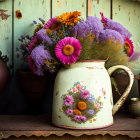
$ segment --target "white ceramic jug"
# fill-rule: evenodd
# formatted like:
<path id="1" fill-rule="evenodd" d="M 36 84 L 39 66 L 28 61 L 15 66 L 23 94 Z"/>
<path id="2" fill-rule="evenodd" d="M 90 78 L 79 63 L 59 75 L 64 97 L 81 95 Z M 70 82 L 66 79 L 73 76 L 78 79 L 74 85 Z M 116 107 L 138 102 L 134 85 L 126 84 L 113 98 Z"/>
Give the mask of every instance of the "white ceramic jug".
<path id="1" fill-rule="evenodd" d="M 76 64 L 71 64 L 69 68 L 64 68 L 59 71 L 56 77 L 54 89 L 53 100 L 53 108 L 52 121 L 54 125 L 61 127 L 75 129 L 94 129 L 107 127 L 112 125 L 113 123 L 113 116 L 118 110 L 124 102 L 128 95 L 133 84 L 134 78 L 133 74 L 130 69 L 125 66 L 121 65 L 114 66 L 112 67 L 107 71 L 104 66 L 105 61 L 103 60 L 86 60 L 88 61 L 83 61 L 75 63 Z M 113 106 L 112 88 L 111 87 L 110 75 L 117 69 L 120 69 L 118 68 L 124 69 L 128 74 L 130 79 L 130 83 L 129 85 L 121 97 L 115 105 Z"/>

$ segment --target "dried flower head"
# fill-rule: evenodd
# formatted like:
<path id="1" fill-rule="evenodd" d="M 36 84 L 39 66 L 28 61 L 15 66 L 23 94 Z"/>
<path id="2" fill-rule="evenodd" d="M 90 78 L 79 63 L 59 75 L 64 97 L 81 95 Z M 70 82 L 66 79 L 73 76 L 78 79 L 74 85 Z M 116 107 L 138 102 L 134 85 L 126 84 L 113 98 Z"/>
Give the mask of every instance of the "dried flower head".
<path id="1" fill-rule="evenodd" d="M 77 24 L 79 22 L 77 21 L 81 21 L 80 20 L 79 16 L 81 16 L 81 13 L 77 11 L 73 11 L 75 12 L 68 12 L 70 13 L 66 12 L 68 13 L 63 13 L 63 14 L 57 17 L 57 21 L 66 25 L 70 25 L 73 26 Z"/>

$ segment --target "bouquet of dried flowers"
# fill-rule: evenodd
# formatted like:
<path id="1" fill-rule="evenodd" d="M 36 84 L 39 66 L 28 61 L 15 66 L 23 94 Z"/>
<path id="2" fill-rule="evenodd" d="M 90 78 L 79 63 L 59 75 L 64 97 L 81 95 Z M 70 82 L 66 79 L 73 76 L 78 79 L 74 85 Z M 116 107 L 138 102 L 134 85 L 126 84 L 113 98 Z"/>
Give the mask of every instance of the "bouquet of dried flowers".
<path id="1" fill-rule="evenodd" d="M 103 13 L 101 13 L 101 19 L 95 17 L 89 16 L 86 21 L 80 19 L 81 14 L 77 11 L 64 13 L 57 17 L 50 18 L 46 23 L 43 19 L 39 18 L 40 24 L 33 20 L 33 23 L 37 26 L 32 37 L 22 35 L 20 39 L 21 44 L 17 51 L 22 53 L 23 58 L 27 61 L 31 70 L 38 75 L 44 75 L 45 71 L 53 72 L 57 71 L 60 67 L 74 63 L 78 61 L 92 59 L 107 59 L 106 68 L 108 68 L 113 65 L 122 64 L 131 67 L 134 60 L 138 59 L 139 53 L 134 52 L 134 48 L 133 43 L 130 39 L 132 35 L 128 30 L 119 23 L 113 21 L 109 18 L 104 17 Z M 19 58 L 19 53 L 18 56 Z"/>

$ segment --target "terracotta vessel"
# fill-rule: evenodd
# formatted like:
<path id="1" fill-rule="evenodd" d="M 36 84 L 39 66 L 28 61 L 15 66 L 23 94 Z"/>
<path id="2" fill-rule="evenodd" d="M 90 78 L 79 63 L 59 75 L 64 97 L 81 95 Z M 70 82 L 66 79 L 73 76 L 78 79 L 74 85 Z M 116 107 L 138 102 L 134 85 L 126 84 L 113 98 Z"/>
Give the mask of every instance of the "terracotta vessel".
<path id="1" fill-rule="evenodd" d="M 10 78 L 10 75 L 9 70 L 5 63 L 0 59 L 0 93 L 3 92 L 7 85 Z"/>
<path id="2" fill-rule="evenodd" d="M 129 106 L 129 110 L 130 114 L 134 117 L 140 117 L 140 98 L 131 98 L 131 100 Z"/>
<path id="3" fill-rule="evenodd" d="M 64 68 L 59 71 L 56 77 L 55 82 L 53 98 L 53 110 L 52 121 L 54 125 L 61 127 L 75 129 L 94 129 L 107 127 L 112 125 L 113 123 L 113 116 L 118 110 L 122 105 L 126 99 L 130 91 L 133 84 L 134 78 L 134 76 L 130 69 L 122 65 L 113 66 L 107 71 L 104 66 L 105 61 L 103 60 L 89 60 L 78 62 L 74 64 L 71 64 L 69 68 Z M 122 69 L 126 71 L 128 73 L 130 81 L 129 84 L 124 92 L 120 98 L 113 107 L 113 101 L 111 84 L 110 77 L 113 72 L 118 69 Z"/>
<path id="4" fill-rule="evenodd" d="M 27 97 L 32 100 L 41 100 L 44 96 L 47 91 L 47 90 L 49 86 L 50 78 L 51 78 L 50 74 L 46 74 L 45 76 L 38 76 L 33 73 L 34 72 L 29 72 L 23 71 L 19 70 L 21 71 L 17 71 L 18 76 L 21 87 L 23 91 L 23 92 L 26 96 Z"/>

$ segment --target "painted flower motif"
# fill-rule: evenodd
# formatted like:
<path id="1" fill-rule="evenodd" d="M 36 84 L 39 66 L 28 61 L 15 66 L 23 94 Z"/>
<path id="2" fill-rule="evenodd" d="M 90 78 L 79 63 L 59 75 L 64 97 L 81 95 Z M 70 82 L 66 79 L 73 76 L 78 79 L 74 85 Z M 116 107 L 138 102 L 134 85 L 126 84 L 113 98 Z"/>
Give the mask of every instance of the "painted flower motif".
<path id="1" fill-rule="evenodd" d="M 81 122 L 81 116 L 77 115 L 75 115 L 74 120 L 77 122 Z"/>
<path id="2" fill-rule="evenodd" d="M 107 95 L 106 94 L 106 92 L 103 88 L 102 93 L 103 91 L 103 96 Z"/>
<path id="3" fill-rule="evenodd" d="M 73 100 L 72 96 L 67 95 L 65 99 L 64 100 L 65 105 L 68 106 L 72 105 L 73 101 L 74 103 L 74 98 Z"/>
<path id="4" fill-rule="evenodd" d="M 73 110 L 73 113 L 76 115 L 80 115 L 81 117 L 81 111 L 77 110 Z"/>
<path id="5" fill-rule="evenodd" d="M 80 84 L 78 85 L 77 86 L 78 89 L 82 89 L 84 87 Z"/>
<path id="6" fill-rule="evenodd" d="M 87 106 L 86 102 L 82 101 L 78 102 L 77 106 L 79 110 L 83 111 L 84 110 L 88 107 Z"/>
<path id="7" fill-rule="evenodd" d="M 43 72 L 42 66 L 45 62 L 46 59 L 50 61 L 52 60 L 52 58 L 49 52 L 47 51 L 49 50 L 45 50 L 44 47 L 45 46 L 38 46 L 36 47 L 32 50 L 31 55 L 30 55 L 34 62 L 35 62 L 36 68 L 37 68 L 35 73 L 38 75 L 44 76 L 42 75 L 44 75 Z"/>
<path id="8" fill-rule="evenodd" d="M 67 116 L 71 118 L 71 121 L 74 121 L 76 123 L 80 123 L 78 124 L 84 123 L 89 120 L 94 119 L 96 122 L 95 116 L 96 118 L 96 114 L 103 108 L 103 101 L 101 101 L 99 96 L 96 98 L 94 98 L 94 95 L 86 94 L 90 96 L 89 97 L 84 99 L 85 98 L 81 98 L 81 92 L 84 91 L 84 94 L 86 89 L 86 86 L 81 84 L 84 82 L 78 82 L 80 81 L 76 82 L 75 82 L 72 87 L 68 90 L 67 91 L 66 95 L 63 95 L 62 97 L 64 102 L 63 103 L 62 109 Z M 76 88 L 79 91 L 77 92 L 75 93 L 71 90 L 76 87 Z M 100 91 L 102 97 L 100 98 L 104 97 L 102 93 L 103 89 Z M 79 88 L 83 88 L 81 89 L 79 90 L 78 87 L 79 85 Z M 85 87 L 85 90 L 84 88 L 81 87 Z M 86 92 L 86 93 L 90 93 L 88 92 Z M 75 94 L 72 94 L 73 93 Z"/>
<path id="9" fill-rule="evenodd" d="M 77 88 L 73 88 L 73 92 L 75 93 L 79 91 L 78 90 Z"/>
<path id="10" fill-rule="evenodd" d="M 133 55 L 134 51 L 134 48 L 132 40 L 130 40 L 127 36 L 125 39 L 124 47 L 126 52 L 129 57 Z"/>
<path id="11" fill-rule="evenodd" d="M 88 97 L 88 101 L 93 102 L 95 98 L 93 94 L 90 94 L 89 99 Z"/>
<path id="12" fill-rule="evenodd" d="M 66 110 L 67 115 L 73 115 L 73 110 L 71 109 L 67 109 L 67 112 Z"/>
<path id="13" fill-rule="evenodd" d="M 80 20 L 79 16 L 81 16 L 81 13 L 77 11 L 73 11 L 75 12 L 68 12 L 70 13 L 66 12 L 68 13 L 63 13 L 63 14 L 57 17 L 57 21 L 66 25 L 70 25 L 73 26 L 79 22 L 77 21 L 81 21 Z"/>
<path id="14" fill-rule="evenodd" d="M 39 30 L 36 34 L 39 40 L 45 42 L 46 42 L 50 45 L 54 44 L 53 43 L 49 37 L 46 33 L 46 30 L 44 29 L 40 29 L 42 30 Z"/>
<path id="15" fill-rule="evenodd" d="M 72 37 L 65 37 L 65 38 L 60 40 L 56 46 L 55 51 L 55 53 L 58 59 L 64 64 L 68 64 L 75 63 L 79 56 L 81 52 L 81 47 L 80 42 L 76 39 Z"/>
<path id="16" fill-rule="evenodd" d="M 57 18 L 56 17 L 52 17 L 54 18 L 49 19 L 45 25 L 45 29 L 56 30 L 60 28 L 61 24 L 60 22 L 57 22 Z"/>
<path id="17" fill-rule="evenodd" d="M 17 10 L 16 12 L 16 16 L 18 19 L 22 19 L 22 14 L 20 10 Z"/>
<path id="18" fill-rule="evenodd" d="M 81 97 L 84 99 L 85 99 L 89 98 L 90 94 L 91 93 L 87 90 L 83 90 L 81 93 Z"/>
<path id="19" fill-rule="evenodd" d="M 94 110 L 90 109 L 89 108 L 88 112 L 90 115 L 94 115 Z"/>
<path id="20" fill-rule="evenodd" d="M 81 116 L 81 121 L 85 122 L 87 119 L 85 116 Z"/>
<path id="21" fill-rule="evenodd" d="M 96 107 L 99 108 L 100 106 L 99 102 L 98 104 L 97 102 Z"/>

